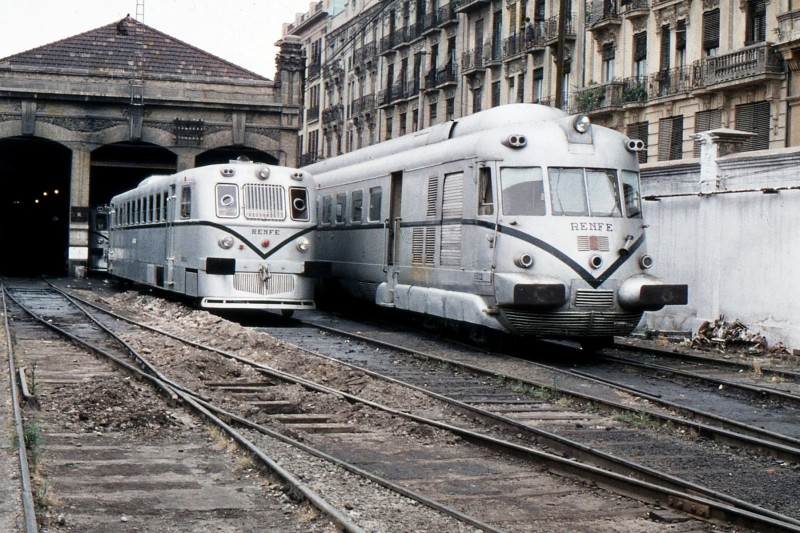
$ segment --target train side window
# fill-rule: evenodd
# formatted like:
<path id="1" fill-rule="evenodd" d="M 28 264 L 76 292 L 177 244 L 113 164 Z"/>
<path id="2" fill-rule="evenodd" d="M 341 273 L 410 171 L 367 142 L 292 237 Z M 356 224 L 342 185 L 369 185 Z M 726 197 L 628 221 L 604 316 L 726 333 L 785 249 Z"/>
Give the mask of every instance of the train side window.
<path id="1" fill-rule="evenodd" d="M 346 212 L 347 194 L 345 193 L 338 193 L 336 199 L 336 224 L 342 224 L 346 223 L 345 210 Z"/>
<path id="2" fill-rule="evenodd" d="M 487 167 L 480 167 L 479 172 L 478 191 L 479 195 L 478 202 L 478 215 L 492 215 L 494 212 L 494 202 L 491 169 Z"/>
<path id="3" fill-rule="evenodd" d="M 583 169 L 577 168 L 550 168 L 548 174 L 553 216 L 589 216 Z"/>
<path id="4" fill-rule="evenodd" d="M 322 206 L 321 223 L 329 225 L 332 223 L 331 215 L 332 209 L 332 200 L 331 196 L 324 196 L 322 199 Z"/>
<path id="5" fill-rule="evenodd" d="M 357 190 L 352 192 L 351 199 L 351 223 L 362 223 L 363 209 L 363 191 Z"/>
<path id="6" fill-rule="evenodd" d="M 308 194 L 307 189 L 300 187 L 293 187 L 289 189 L 291 212 L 291 217 L 293 220 L 304 221 L 309 221 Z"/>
<path id="7" fill-rule="evenodd" d="M 181 190 L 181 195 L 180 214 L 181 218 L 191 218 L 191 186 L 183 186 Z"/>
<path id="8" fill-rule="evenodd" d="M 372 222 L 381 221 L 382 188 L 380 187 L 374 187 L 369 189 L 370 198 L 370 202 L 368 216 L 368 220 Z"/>
<path id="9" fill-rule="evenodd" d="M 167 214 L 168 196 L 167 192 L 162 192 L 162 219 L 163 221 L 167 221 Z"/>
<path id="10" fill-rule="evenodd" d="M 235 218 L 239 216 L 238 186 L 235 184 L 216 184 L 216 215 L 220 218 Z"/>
<path id="11" fill-rule="evenodd" d="M 537 167 L 518 167 L 513 168 L 502 168 L 500 174 L 502 190 L 502 209 L 504 214 L 510 216 L 544 216 L 546 211 L 544 193 L 542 168 Z"/>
<path id="12" fill-rule="evenodd" d="M 142 222 L 142 198 L 137 198 L 136 203 L 136 213 L 135 220 L 136 224 L 141 224 Z"/>
<path id="13" fill-rule="evenodd" d="M 637 172 L 622 170 L 622 179 L 623 195 L 626 214 L 628 218 L 640 218 L 642 215 L 639 176 Z"/>

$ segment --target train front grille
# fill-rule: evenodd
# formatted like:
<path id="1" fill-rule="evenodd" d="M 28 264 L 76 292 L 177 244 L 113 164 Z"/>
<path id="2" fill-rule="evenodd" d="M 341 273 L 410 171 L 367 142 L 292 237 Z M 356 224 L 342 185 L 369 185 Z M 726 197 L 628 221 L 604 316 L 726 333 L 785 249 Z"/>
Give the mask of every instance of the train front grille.
<path id="1" fill-rule="evenodd" d="M 290 274 L 271 274 L 267 281 L 262 281 L 261 273 L 238 273 L 234 275 L 233 284 L 234 289 L 246 292 L 263 295 L 269 295 L 285 293 L 294 291 L 295 287 L 295 276 Z"/>
<path id="2" fill-rule="evenodd" d="M 606 308 L 614 307 L 614 291 L 604 291 L 580 289 L 576 291 L 574 302 L 575 307 Z"/>
<path id="3" fill-rule="evenodd" d="M 533 313 L 515 309 L 504 309 L 503 313 L 513 331 L 518 334 L 547 337 L 598 336 L 629 335 L 638 324 L 643 313 L 639 312 L 626 313 L 626 312 L 580 311 L 546 313 Z"/>

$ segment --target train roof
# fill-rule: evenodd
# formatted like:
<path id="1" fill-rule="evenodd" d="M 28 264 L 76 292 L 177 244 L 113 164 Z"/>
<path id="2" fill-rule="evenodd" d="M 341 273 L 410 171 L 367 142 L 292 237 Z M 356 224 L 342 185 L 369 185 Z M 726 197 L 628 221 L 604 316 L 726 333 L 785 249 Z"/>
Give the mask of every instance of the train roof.
<path id="1" fill-rule="evenodd" d="M 569 115 L 558 109 L 537 104 L 508 104 L 477 113 L 455 120 L 432 126 L 423 130 L 383 142 L 307 166 L 302 168 L 313 174 L 319 174 L 361 162 L 366 159 L 373 160 L 417 148 L 467 136 L 499 127 L 514 124 L 556 123 Z"/>
<path id="2" fill-rule="evenodd" d="M 247 175 L 248 178 L 270 179 L 259 176 L 264 168 L 268 169 L 268 176 L 278 176 L 282 178 L 292 178 L 298 181 L 298 185 L 302 184 L 308 187 L 314 186 L 312 177 L 308 171 L 289 167 L 258 162 L 238 160 L 232 160 L 227 163 L 209 165 L 187 169 L 174 174 L 149 176 L 140 182 L 135 188 L 121 193 L 112 198 L 112 202 L 122 197 L 127 196 L 146 189 L 163 187 L 167 184 L 182 181 L 186 179 L 220 178 L 229 179 L 241 178 L 241 171 L 252 169 L 252 173 Z"/>

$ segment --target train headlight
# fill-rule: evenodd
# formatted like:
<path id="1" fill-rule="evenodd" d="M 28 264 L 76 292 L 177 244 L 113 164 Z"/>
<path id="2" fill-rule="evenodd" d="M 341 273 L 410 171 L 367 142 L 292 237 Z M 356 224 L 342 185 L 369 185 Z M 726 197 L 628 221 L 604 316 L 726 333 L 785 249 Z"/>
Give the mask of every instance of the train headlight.
<path id="1" fill-rule="evenodd" d="M 290 178 L 297 181 L 302 181 L 304 177 L 304 175 L 303 171 L 298 170 L 296 171 L 295 171 L 290 174 Z"/>
<path id="2" fill-rule="evenodd" d="M 589 129 L 591 125 L 591 122 L 588 116 L 584 115 L 578 115 L 575 120 L 573 125 L 575 130 L 580 133 L 586 133 Z"/>
<path id="3" fill-rule="evenodd" d="M 646 270 L 652 267 L 653 265 L 653 261 L 652 257 L 646 254 L 642 255 L 639 259 L 639 263 L 640 267 L 644 270 Z"/>
<path id="4" fill-rule="evenodd" d="M 270 169 L 266 166 L 263 166 L 258 169 L 257 173 L 257 177 L 262 180 L 265 180 L 269 178 L 270 173 Z"/>
<path id="5" fill-rule="evenodd" d="M 221 248 L 226 249 L 226 250 L 231 248 L 234 244 L 234 240 L 230 235 L 226 235 L 228 236 L 223 237 L 218 240 L 218 244 Z"/>
<path id="6" fill-rule="evenodd" d="M 310 243 L 308 239 L 306 238 L 299 238 L 296 244 L 297 249 L 301 252 L 305 253 L 306 251 L 307 253 L 310 248 Z"/>
<path id="7" fill-rule="evenodd" d="M 515 265 L 520 268 L 528 269 L 532 267 L 534 263 L 534 260 L 531 254 L 523 253 L 518 257 L 514 259 Z"/>
<path id="8" fill-rule="evenodd" d="M 601 256 L 597 255 L 593 255 L 589 260 L 589 264 L 592 269 L 599 269 L 603 264 L 603 260 Z"/>

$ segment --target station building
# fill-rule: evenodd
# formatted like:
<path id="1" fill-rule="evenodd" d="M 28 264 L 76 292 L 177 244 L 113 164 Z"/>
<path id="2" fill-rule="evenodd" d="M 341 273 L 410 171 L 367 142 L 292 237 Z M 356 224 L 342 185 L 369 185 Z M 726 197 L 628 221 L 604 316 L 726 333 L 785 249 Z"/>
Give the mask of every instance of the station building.
<path id="1" fill-rule="evenodd" d="M 276 80 L 270 80 L 203 51 L 128 17 L 90 31 L 0 60 L 0 181 L 4 190 L 0 200 L 0 274 L 15 275 L 60 274 L 80 272 L 88 260 L 88 210 L 107 203 L 114 194 L 129 189 L 151 174 L 167 174 L 201 165 L 224 162 L 241 156 L 271 164 L 296 165 L 303 64 L 301 47 L 290 38 L 284 40 L 277 58 Z"/>

